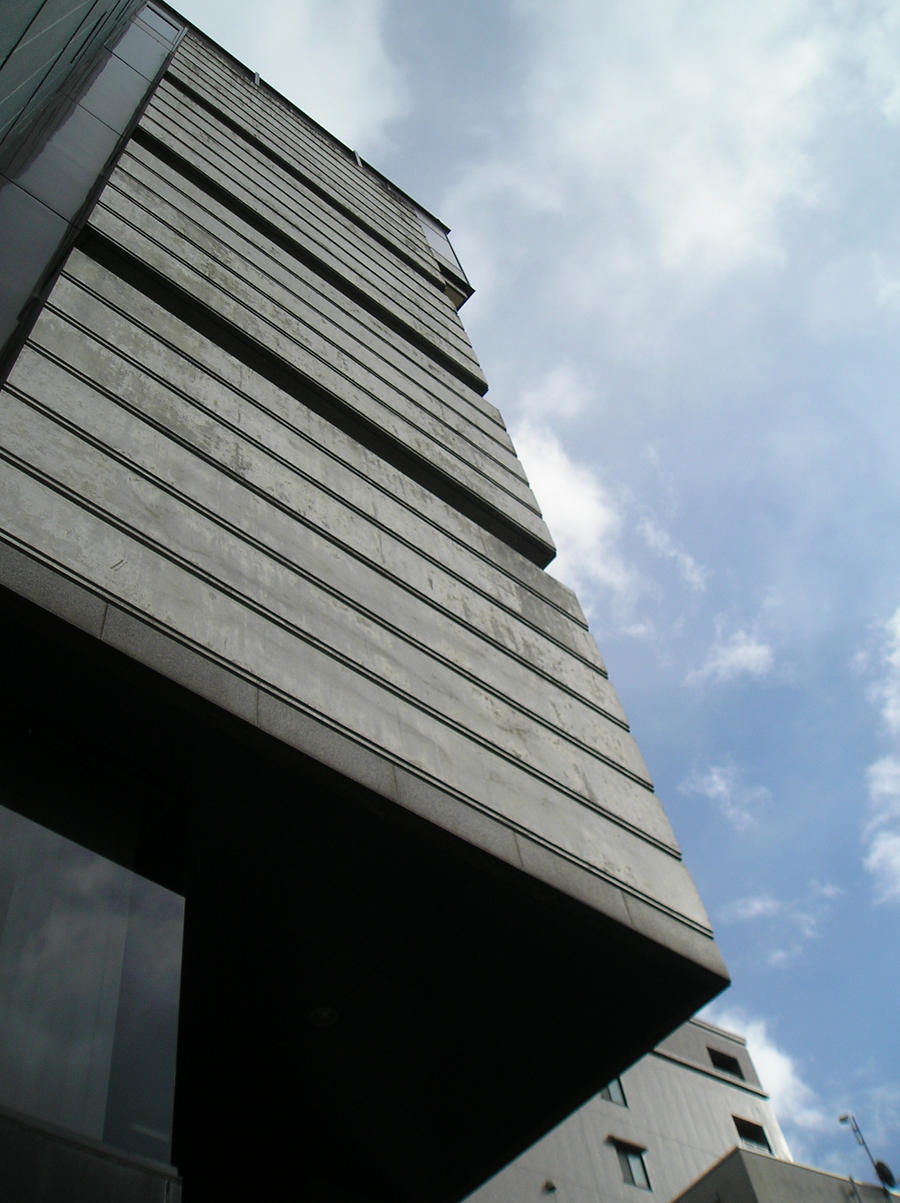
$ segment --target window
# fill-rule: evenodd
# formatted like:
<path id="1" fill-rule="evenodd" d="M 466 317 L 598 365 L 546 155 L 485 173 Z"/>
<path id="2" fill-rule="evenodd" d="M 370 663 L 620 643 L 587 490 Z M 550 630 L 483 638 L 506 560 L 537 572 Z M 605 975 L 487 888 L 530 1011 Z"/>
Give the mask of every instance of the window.
<path id="1" fill-rule="evenodd" d="M 745 1148 L 755 1151 L 771 1153 L 771 1147 L 762 1126 L 754 1122 L 739 1117 L 733 1116 L 735 1126 L 741 1143 Z"/>
<path id="2" fill-rule="evenodd" d="M 0 1104 L 120 1149 L 159 1161 L 169 1161 L 173 1110 L 184 898 L 0 805 L 0 1003 L 5 1019 L 0 1031 Z"/>
<path id="3" fill-rule="evenodd" d="M 461 308 L 473 291 L 449 241 L 446 229 L 422 210 L 416 209 L 420 224 L 430 246 L 437 258 L 444 280 L 444 291 L 451 299 L 456 309 Z"/>
<path id="4" fill-rule="evenodd" d="M 722 1071 L 742 1080 L 744 1079 L 744 1075 L 738 1060 L 733 1056 L 720 1050 L 713 1048 L 708 1048 L 710 1059 L 714 1067 Z"/>
<path id="5" fill-rule="evenodd" d="M 446 231 L 432 218 L 421 210 L 417 210 L 417 215 L 424 233 L 433 251 L 458 275 L 465 279 L 463 271 L 450 242 Z"/>
<path id="6" fill-rule="evenodd" d="M 647 1191 L 652 1190 L 644 1159 L 645 1150 L 638 1146 L 610 1138 L 617 1155 L 624 1182 Z"/>
<path id="7" fill-rule="evenodd" d="M 620 1078 L 615 1078 L 599 1091 L 599 1097 L 603 1099 L 617 1104 L 621 1106 L 627 1106 L 627 1103 L 622 1084 Z"/>

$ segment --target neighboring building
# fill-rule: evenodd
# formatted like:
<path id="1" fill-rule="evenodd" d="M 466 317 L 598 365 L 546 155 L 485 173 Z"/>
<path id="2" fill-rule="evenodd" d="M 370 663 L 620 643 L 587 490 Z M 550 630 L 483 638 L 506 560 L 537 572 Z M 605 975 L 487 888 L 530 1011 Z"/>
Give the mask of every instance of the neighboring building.
<path id="1" fill-rule="evenodd" d="M 706 917 L 574 595 L 543 571 L 554 548 L 456 312 L 470 290 L 440 223 L 168 8 L 113 0 L 20 0 L 3 6 L 0 78 L 0 603 L 4 627 L 3 788 L 0 840 L 0 1108 L 0 1196 L 20 1200 L 164 1199 L 186 1200 L 452 1201 L 468 1193 L 696 1011 L 727 979 Z"/>
<path id="2" fill-rule="evenodd" d="M 679 1196 L 673 1203 L 882 1203 L 897 1196 L 878 1185 L 859 1183 L 850 1178 L 764 1155 L 745 1149 L 737 1148 L 722 1159 Z"/>
<path id="3" fill-rule="evenodd" d="M 551 1194 L 556 1203 L 640 1203 L 635 1187 L 666 1203 L 736 1144 L 763 1149 L 770 1155 L 787 1159 L 790 1155 L 779 1125 L 750 1058 L 743 1038 L 693 1018 L 612 1082 L 594 1098 L 476 1192 L 468 1203 L 538 1203 Z"/>

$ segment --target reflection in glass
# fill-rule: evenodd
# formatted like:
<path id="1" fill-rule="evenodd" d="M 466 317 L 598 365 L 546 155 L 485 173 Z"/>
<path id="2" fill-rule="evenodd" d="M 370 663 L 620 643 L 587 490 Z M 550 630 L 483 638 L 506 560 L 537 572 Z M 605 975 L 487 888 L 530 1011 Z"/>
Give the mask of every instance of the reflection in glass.
<path id="1" fill-rule="evenodd" d="M 447 263 L 462 280 L 468 280 L 453 249 L 446 232 L 436 224 L 432 218 L 421 210 L 416 211 L 422 228 L 430 245 L 440 259 Z"/>
<path id="2" fill-rule="evenodd" d="M 174 43 L 180 32 L 182 27 L 173 23 L 151 5 L 147 5 L 139 14 L 141 19 L 156 32 L 166 39 L 170 44 Z"/>
<path id="3" fill-rule="evenodd" d="M 126 1150 L 166 1162 L 170 1158 L 183 910 L 183 898 L 0 806 L 0 1104 Z"/>

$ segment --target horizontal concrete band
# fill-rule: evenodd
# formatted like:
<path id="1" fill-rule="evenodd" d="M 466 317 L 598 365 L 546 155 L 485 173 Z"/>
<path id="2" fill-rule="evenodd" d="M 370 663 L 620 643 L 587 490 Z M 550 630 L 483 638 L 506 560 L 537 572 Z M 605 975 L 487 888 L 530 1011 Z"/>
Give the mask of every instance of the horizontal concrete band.
<path id="1" fill-rule="evenodd" d="M 42 385 L 42 402 L 10 385 L 8 393 L 65 427 L 104 456 L 111 457 L 222 527 L 220 540 L 226 532 L 276 558 L 287 568 L 368 612 L 377 598 L 390 628 L 404 617 L 403 637 L 417 643 L 419 631 L 429 631 L 426 653 L 443 660 L 557 733 L 649 785 L 646 773 L 607 678 L 580 659 L 562 654 L 559 646 L 483 593 L 469 592 L 413 546 L 382 525 L 376 531 L 364 510 L 323 489 L 257 444 L 208 425 L 200 439 L 195 429 L 199 411 L 164 382 L 144 377 L 140 408 L 104 386 L 103 377 L 77 375 L 72 366 L 28 347 L 23 353 L 31 390 Z M 69 326 L 54 341 L 57 353 L 71 343 Z M 41 324 L 43 337 L 54 326 L 53 318 Z M 75 443 L 73 455 L 92 455 Z"/>
<path id="2" fill-rule="evenodd" d="M 379 174 L 360 170 L 357 154 L 279 93 L 257 85 L 253 75 L 194 30 L 190 30 L 180 46 L 178 55 L 171 64 L 169 75 L 202 92 L 236 121 L 300 165 L 334 198 L 343 198 L 358 215 L 381 223 L 384 232 L 403 241 L 411 249 L 419 248 L 426 259 L 423 231 L 411 221 L 391 230 L 397 203 L 403 204 L 409 213 L 413 202 Z"/>
<path id="3" fill-rule="evenodd" d="M 437 714 L 430 704 L 392 688 L 383 673 L 391 667 L 384 648 L 375 646 L 368 672 L 315 637 L 255 606 L 249 597 L 216 585 L 190 564 L 160 557 L 159 550 L 101 519 L 82 505 L 7 465 L 4 476 L 6 494 L 21 517 L 11 535 L 64 566 L 72 575 L 97 584 L 110 599 L 133 609 L 204 654 L 259 682 L 309 713 L 326 716 L 360 742 L 427 778 L 504 815 L 508 823 L 592 866 L 604 879 L 617 880 L 637 899 L 645 895 L 661 908 L 703 925 L 703 912 L 684 867 L 649 837 L 611 821 L 612 814 L 586 808 L 568 791 L 447 715 Z M 56 532 L 43 534 L 51 511 Z M 494 728 L 492 738 L 511 733 Z"/>
<path id="4" fill-rule="evenodd" d="M 285 228 L 286 232 L 429 341 L 437 352 L 449 356 L 475 385 L 482 375 L 454 306 L 444 292 L 425 279 L 320 201 L 315 194 L 305 193 L 294 179 L 251 148 L 237 144 L 230 131 L 205 110 L 190 103 L 177 90 L 163 88 L 158 91 L 141 121 L 141 128 L 153 133 L 185 159 Z"/>
<path id="5" fill-rule="evenodd" d="M 173 176 L 172 166 L 155 157 L 151 150 L 133 142 L 131 152 L 124 157 L 100 200 L 100 205 L 134 223 L 133 211 L 141 211 L 144 230 L 184 259 L 206 259 L 222 281 L 293 324 L 297 338 L 327 363 L 348 364 L 350 373 L 380 401 L 401 414 L 425 435 L 448 442 L 471 467 L 532 509 L 537 508 L 508 434 L 478 410 L 482 399 L 441 370 L 404 337 L 361 308 L 320 275 L 272 237 L 275 232 L 249 223 L 184 177 Z"/>
<path id="6" fill-rule="evenodd" d="M 114 414 L 96 393 L 78 389 L 70 378 L 65 389 L 76 409 L 88 404 L 110 437 L 136 454 L 166 461 L 149 469 L 107 448 L 98 438 L 19 403 L 11 388 L 4 393 L 7 457 L 49 488 L 50 492 L 5 473 L 11 498 L 19 498 L 24 513 L 9 520 L 10 531 L 39 547 L 66 543 L 40 530 L 52 514 L 106 544 L 120 532 L 135 550 L 112 573 L 90 545 L 70 552 L 115 584 L 129 578 L 131 589 L 150 589 L 134 577 L 140 562 L 162 597 L 179 582 L 172 604 L 179 610 L 187 596 L 214 610 L 225 596 L 251 610 L 263 645 L 245 647 L 246 667 L 271 658 L 263 631 L 271 626 L 270 642 L 294 648 L 297 640 L 325 656 L 319 673 L 349 672 L 394 695 L 385 705 L 412 708 L 561 793 L 674 854 L 678 853 L 661 808 L 631 766 L 644 767 L 631 736 L 548 683 L 529 675 L 523 662 L 497 656 L 434 607 L 425 608 L 379 573 L 351 561 L 285 515 L 259 505 L 236 483 L 230 490 L 214 466 L 191 463 L 154 439 L 149 445 L 127 413 Z M 242 501 L 247 518 L 244 530 L 217 512 L 234 513 Z M 183 480 L 189 491 L 216 503 L 215 512 L 165 479 Z M 97 518 L 82 525 L 63 498 Z M 210 616 L 205 638 L 214 646 L 221 636 Z M 311 682 L 298 676 L 296 689 L 308 692 Z M 529 699 L 529 709 L 516 702 L 516 694 Z M 249 531 L 264 530 L 265 544 Z M 242 645 L 243 633 L 230 636 Z"/>
<path id="7" fill-rule="evenodd" d="M 212 187 L 212 181 L 143 130 L 138 130 L 119 160 L 113 181 L 121 174 L 152 189 L 161 187 L 160 197 L 194 223 L 218 234 L 225 241 L 232 237 L 250 245 L 263 260 L 265 272 L 290 283 L 293 291 L 316 298 L 335 319 L 340 329 L 375 352 L 390 345 L 394 370 L 439 398 L 477 431 L 498 458 L 516 451 L 495 405 L 435 359 L 430 348 L 423 349 L 410 337 L 409 327 L 396 328 L 380 313 L 356 298 L 343 280 L 326 275 L 321 261 L 303 257 L 302 247 L 280 233 L 273 224 L 248 207 L 236 204 L 234 195 Z"/>
<path id="8" fill-rule="evenodd" d="M 412 226 L 397 220 L 398 201 L 393 198 L 383 214 L 385 221 L 372 220 L 362 207 L 349 205 L 344 190 L 325 188 L 313 172 L 306 169 L 302 157 L 281 148 L 271 136 L 262 136 L 239 118 L 233 106 L 213 89 L 197 88 L 197 80 L 177 68 L 166 73 L 166 83 L 183 95 L 188 102 L 203 109 L 248 145 L 253 147 L 308 191 L 322 199 L 332 209 L 340 213 L 428 282 L 431 287 L 445 294 L 445 280 L 433 251 L 427 244 L 403 236 L 412 232 Z M 357 172 L 367 170 L 354 158 L 351 165 Z"/>
<path id="9" fill-rule="evenodd" d="M 241 718 L 407 808 L 619 922 L 718 974 L 724 970 L 700 904 L 686 913 L 630 883 L 619 880 L 603 866 L 517 822 L 515 818 L 492 810 L 476 795 L 453 789 L 415 764 L 373 746 L 295 699 L 288 701 L 276 690 L 265 688 L 185 639 L 106 597 L 58 566 L 5 540 L 0 541 L 0 583 Z M 687 880 L 687 874 L 677 861 L 668 862 Z"/>
<path id="10" fill-rule="evenodd" d="M 279 95 L 255 84 L 253 77 L 191 30 L 180 46 L 166 76 L 178 86 L 200 96 L 244 133 L 257 139 L 307 177 L 337 207 L 344 207 L 353 220 L 378 230 L 381 236 L 418 260 L 427 273 L 435 274 L 434 256 L 419 223 L 412 214 L 410 202 L 378 176 L 362 168 L 355 155 Z"/>
<path id="11" fill-rule="evenodd" d="M 299 243 L 285 227 L 281 227 L 177 153 L 146 129 L 138 129 L 121 159 L 114 181 L 127 194 L 130 179 L 138 179 L 153 189 L 161 179 L 165 183 L 160 195 L 181 214 L 186 224 L 192 221 L 209 236 L 213 233 L 227 245 L 249 243 L 260 256 L 262 271 L 288 283 L 289 293 L 319 296 L 329 312 L 336 305 L 343 315 L 334 334 L 348 333 L 352 342 L 361 342 L 377 353 L 391 345 L 395 350 L 394 369 L 443 401 L 465 421 L 474 425 L 502 460 L 511 450 L 511 441 L 496 408 L 478 391 L 458 365 L 431 342 L 377 303 L 374 299 Z M 521 475 L 521 469 L 508 465 Z"/>
<path id="12" fill-rule="evenodd" d="M 361 441 L 391 441 L 399 453 L 410 460 L 409 470 L 427 474 L 445 498 L 459 497 L 455 504 L 541 566 L 549 560 L 555 550 L 541 516 L 469 466 L 447 446 L 426 435 L 335 366 L 308 351 L 289 324 L 284 330 L 270 304 L 261 306 L 232 279 L 224 286 L 208 274 L 209 262 L 186 263 L 171 249 L 172 235 L 165 235 L 166 243 L 157 242 L 143 231 L 139 213 L 126 220 L 100 205 L 91 215 L 91 226 L 113 245 L 129 254 L 134 268 L 145 276 L 150 272 L 177 289 L 183 307 L 219 324 L 221 344 L 241 355 L 241 347 L 267 358 L 275 371 L 295 377 L 299 386 L 307 384 L 318 390 L 335 413 L 342 411 L 365 424 L 370 433 L 361 430 Z M 417 470 L 411 460 L 420 461 Z"/>
<path id="13" fill-rule="evenodd" d="M 414 560 L 387 549 L 383 556 L 409 570 L 421 558 L 529 626 L 585 663 L 590 673 L 606 671 L 573 593 L 437 496 L 309 406 L 305 392 L 300 399 L 237 358 L 219 342 L 186 325 L 175 313 L 91 258 L 75 250 L 31 338 L 34 346 L 65 362 L 88 379 L 111 380 L 110 389 L 125 405 L 131 392 L 141 413 L 161 389 L 162 427 L 216 456 L 226 470 L 247 460 L 247 445 L 254 445 L 295 476 L 280 495 L 299 515 L 318 504 L 306 485 L 325 492 L 350 515 L 360 516 L 411 549 Z M 223 433 L 214 434 L 209 421 L 196 422 L 195 408 L 239 443 L 215 451 Z M 124 390 L 121 384 L 133 370 L 140 374 L 141 390 Z M 344 538 L 358 538 L 355 524 L 339 523 Z M 270 462 L 263 481 L 270 494 L 274 486 Z M 179 404 L 189 411 L 179 420 Z M 151 421 L 152 409 L 142 415 Z"/>

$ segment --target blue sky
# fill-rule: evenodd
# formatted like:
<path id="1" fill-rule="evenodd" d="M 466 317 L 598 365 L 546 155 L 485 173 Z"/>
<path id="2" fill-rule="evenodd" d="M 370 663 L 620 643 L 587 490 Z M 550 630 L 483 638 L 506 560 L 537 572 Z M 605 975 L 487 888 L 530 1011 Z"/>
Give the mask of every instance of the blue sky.
<path id="1" fill-rule="evenodd" d="M 711 917 L 735 982 L 710 1017 L 745 1033 L 797 1158 L 865 1178 L 867 1162 L 836 1116 L 852 1109 L 876 1153 L 900 1172 L 900 1042 L 897 1031 L 900 895 L 900 420 L 900 5 L 869 0 L 756 0 L 725 5 L 693 0 L 257 0 L 184 0 L 179 9 L 451 226 L 454 245 L 477 291 L 462 314 L 561 552 L 550 571 L 576 588 Z"/>

